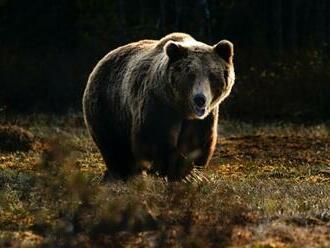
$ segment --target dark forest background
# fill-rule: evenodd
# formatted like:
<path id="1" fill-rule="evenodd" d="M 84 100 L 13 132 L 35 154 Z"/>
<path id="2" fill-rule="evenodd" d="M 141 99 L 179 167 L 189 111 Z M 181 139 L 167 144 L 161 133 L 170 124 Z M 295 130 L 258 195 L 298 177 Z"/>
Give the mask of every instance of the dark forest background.
<path id="1" fill-rule="evenodd" d="M 330 2 L 326 0 L 166 0 L 38 0 L 31 1 L 18 0 L 0 0 L 0 114 L 16 112 L 23 113 L 39 112 L 64 113 L 70 110 L 79 111 L 81 107 L 81 98 L 88 76 L 96 62 L 110 50 L 126 43 L 146 38 L 158 39 L 170 32 L 178 31 L 185 32 L 206 43 L 213 44 L 222 39 L 230 39 L 235 45 L 236 84 L 232 94 L 221 110 L 223 117 L 244 120 L 269 120 L 314 121 L 330 119 L 330 46 Z"/>

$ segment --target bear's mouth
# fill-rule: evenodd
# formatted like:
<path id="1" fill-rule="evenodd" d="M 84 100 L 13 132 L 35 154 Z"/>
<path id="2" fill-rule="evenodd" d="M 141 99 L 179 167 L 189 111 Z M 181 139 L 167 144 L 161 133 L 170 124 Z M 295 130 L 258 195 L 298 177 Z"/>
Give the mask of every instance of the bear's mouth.
<path id="1" fill-rule="evenodd" d="M 195 116 L 202 117 L 206 112 L 206 108 L 200 108 L 196 106 L 193 107 L 194 113 L 197 115 Z"/>

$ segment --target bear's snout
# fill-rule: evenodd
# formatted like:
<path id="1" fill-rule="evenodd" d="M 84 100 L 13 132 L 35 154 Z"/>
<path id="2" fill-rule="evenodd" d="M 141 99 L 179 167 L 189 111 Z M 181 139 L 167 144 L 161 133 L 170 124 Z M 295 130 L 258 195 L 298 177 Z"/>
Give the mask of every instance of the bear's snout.
<path id="1" fill-rule="evenodd" d="M 206 112 L 207 98 L 204 94 L 201 93 L 197 93 L 199 94 L 194 95 L 192 100 L 193 104 L 193 110 L 194 112 L 199 118 L 205 115 Z"/>
<path id="2" fill-rule="evenodd" d="M 197 106 L 195 107 L 201 108 L 205 108 L 206 104 L 206 96 L 205 96 L 202 94 L 199 94 L 195 95 L 193 99 L 194 103 Z"/>

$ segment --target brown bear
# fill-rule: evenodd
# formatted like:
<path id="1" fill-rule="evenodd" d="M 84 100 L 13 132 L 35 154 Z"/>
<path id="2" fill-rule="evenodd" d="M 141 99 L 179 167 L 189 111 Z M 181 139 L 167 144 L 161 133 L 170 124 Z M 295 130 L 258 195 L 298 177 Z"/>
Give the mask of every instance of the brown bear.
<path id="1" fill-rule="evenodd" d="M 107 171 L 105 176 L 118 177 L 123 179 L 147 169 L 168 177 L 169 180 L 177 180 L 187 175 L 194 166 L 202 167 L 207 165 L 214 151 L 217 139 L 218 106 L 228 96 L 234 83 L 233 46 L 231 42 L 224 40 L 212 46 L 197 41 L 188 34 L 180 33 L 172 33 L 159 40 L 143 40 L 122 46 L 112 51 L 99 61 L 89 77 L 83 98 L 83 111 L 86 124 L 91 135 L 102 155 L 107 167 Z"/>

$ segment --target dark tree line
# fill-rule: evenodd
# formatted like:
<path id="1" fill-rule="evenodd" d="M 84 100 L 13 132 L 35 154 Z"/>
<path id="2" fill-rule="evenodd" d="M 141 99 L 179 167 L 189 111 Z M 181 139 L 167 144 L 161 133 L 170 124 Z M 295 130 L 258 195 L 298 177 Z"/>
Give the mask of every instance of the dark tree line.
<path id="1" fill-rule="evenodd" d="M 223 111 L 232 117 L 245 118 L 291 118 L 292 114 L 308 118 L 329 118 L 329 80 L 330 2 L 325 0 L 173 0 L 53 0 L 22 1 L 18 0 L 0 0 L 0 108 L 10 111 L 65 111 L 69 108 L 79 109 L 81 96 L 88 74 L 97 61 L 109 50 L 125 43 L 145 38 L 157 39 L 170 32 L 178 31 L 185 32 L 204 42 L 212 44 L 223 38 L 231 40 L 235 45 L 236 57 L 237 85 L 231 99 Z M 254 108 L 260 104 L 265 105 L 257 117 L 255 111 L 249 111 L 249 107 Z M 306 107 L 305 98 L 310 99 L 311 104 Z M 296 94 L 286 92 L 288 88 Z M 256 99 L 265 103 L 259 103 Z"/>

